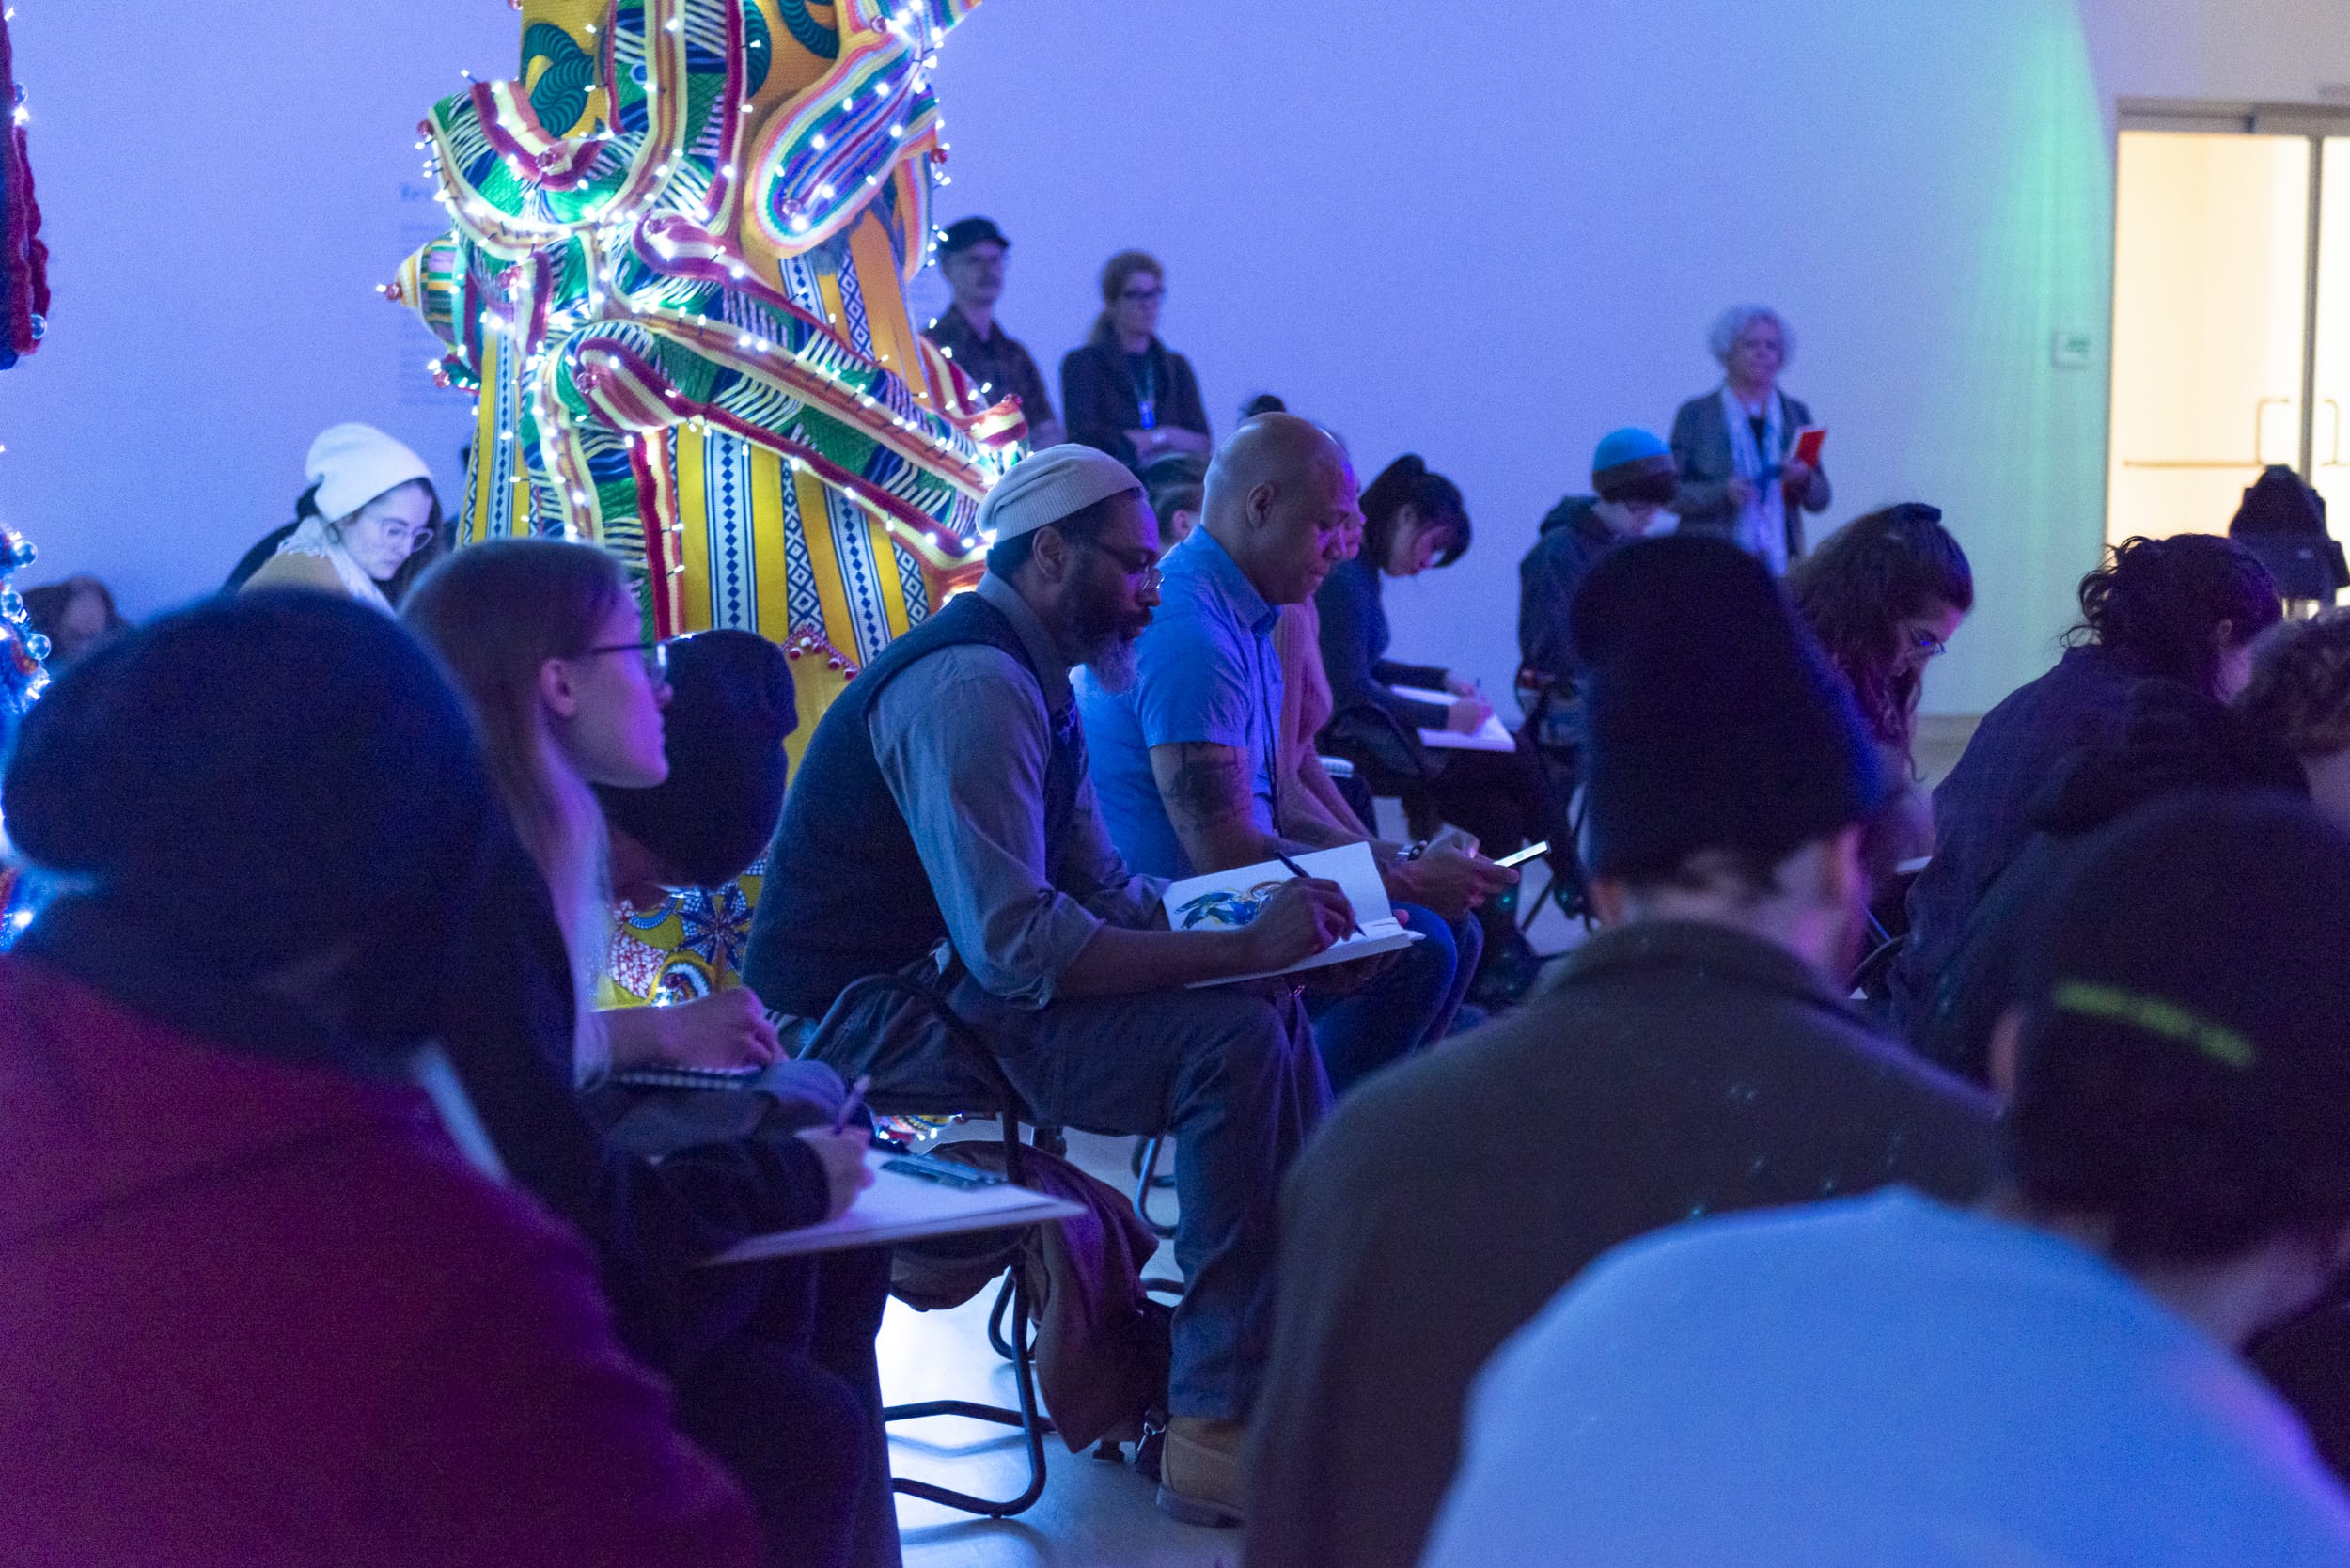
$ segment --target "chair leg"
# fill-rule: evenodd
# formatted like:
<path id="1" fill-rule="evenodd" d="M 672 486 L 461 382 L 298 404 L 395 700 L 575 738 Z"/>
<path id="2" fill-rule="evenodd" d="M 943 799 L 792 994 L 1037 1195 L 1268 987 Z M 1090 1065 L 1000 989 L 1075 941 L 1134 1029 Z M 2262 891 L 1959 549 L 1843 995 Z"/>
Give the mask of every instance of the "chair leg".
<path id="1" fill-rule="evenodd" d="M 1540 892 L 1528 897 L 1526 883 L 1522 882 L 1520 895 L 1519 929 L 1522 935 L 1529 933 L 1550 894 L 1556 872 L 1546 872 Z"/>
<path id="2" fill-rule="evenodd" d="M 1142 1147 L 1138 1178 L 1133 1201 L 1137 1215 L 1151 1231 L 1163 1239 L 1174 1237 L 1176 1227 L 1159 1222 L 1150 1213 L 1150 1196 L 1155 1185 L 1154 1178 L 1164 1144 L 1164 1135 L 1151 1137 Z"/>
<path id="3" fill-rule="evenodd" d="M 991 1518 L 1009 1518 L 1026 1511 L 1042 1497 L 1048 1478 L 1043 1438 L 1055 1430 L 1051 1419 L 1039 1412 L 1026 1331 L 1029 1318 L 1027 1298 L 1016 1268 L 1011 1272 L 1010 1338 L 1019 1407 L 1017 1411 L 962 1400 L 938 1400 L 885 1409 L 885 1422 L 953 1415 L 1019 1428 L 1024 1435 L 1029 1479 L 1022 1492 L 1008 1500 L 994 1500 L 908 1478 L 892 1478 L 893 1490 L 965 1513 Z"/>
<path id="4" fill-rule="evenodd" d="M 1008 1361 L 1015 1359 L 1014 1352 L 1005 1333 L 1005 1319 L 1014 1293 L 1016 1268 L 1008 1272 L 990 1313 L 988 1334 L 991 1346 L 1000 1357 Z"/>

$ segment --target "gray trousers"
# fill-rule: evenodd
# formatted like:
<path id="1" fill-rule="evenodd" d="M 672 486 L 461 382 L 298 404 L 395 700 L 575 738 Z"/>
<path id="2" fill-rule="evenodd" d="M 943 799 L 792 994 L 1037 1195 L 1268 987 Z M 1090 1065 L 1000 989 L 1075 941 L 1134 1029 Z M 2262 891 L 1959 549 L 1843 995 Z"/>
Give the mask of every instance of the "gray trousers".
<path id="1" fill-rule="evenodd" d="M 1170 1413 L 1209 1418 L 1246 1418 L 1261 1384 L 1272 1335 L 1277 1201 L 1280 1178 L 1327 1108 L 1329 1092 L 1304 1009 L 1288 988 L 1248 985 L 1060 1000 L 1036 1010 L 1002 1001 L 957 967 L 945 993 L 952 1010 L 990 1045 L 1005 1077 L 1043 1122 L 1116 1137 L 1170 1133 L 1180 1140 L 1176 1258 L 1188 1288 L 1174 1314 Z M 820 1055 L 847 1077 L 870 1072 L 877 1104 L 914 1099 L 981 1109 L 992 1104 L 927 1008 L 900 994 L 884 992 L 828 1020 Z M 936 964 L 926 959 L 916 968 L 927 990 L 938 987 Z"/>

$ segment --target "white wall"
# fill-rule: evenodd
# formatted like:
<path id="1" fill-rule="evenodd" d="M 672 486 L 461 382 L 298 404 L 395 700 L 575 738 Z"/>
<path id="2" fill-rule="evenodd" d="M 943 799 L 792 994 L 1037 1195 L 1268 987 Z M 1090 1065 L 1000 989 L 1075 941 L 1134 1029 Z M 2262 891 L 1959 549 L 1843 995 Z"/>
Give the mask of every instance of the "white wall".
<path id="1" fill-rule="evenodd" d="M 1199 367 L 1219 429 L 1247 394 L 1270 388 L 1343 430 L 1367 471 L 1412 448 L 1464 484 L 1480 534 L 1461 565 L 1390 590 L 1402 652 L 1454 658 L 1498 687 L 1514 663 L 1514 564 L 1550 502 L 1583 482 L 1592 441 L 1617 423 L 1667 424 L 1676 401 L 1713 384 L 1701 332 L 1721 305 L 1751 296 L 1778 304 L 1802 338 L 1789 384 L 1828 423 L 1839 517 L 1909 495 L 1940 502 L 1977 561 L 1982 604 L 1928 687 L 1932 708 L 1976 712 L 2041 665 L 2102 532 L 2104 372 L 2050 368 L 2051 331 L 2106 328 L 2112 102 L 2117 96 L 2319 98 L 2350 79 L 2350 39 L 2334 0 L 1653 0 L 1640 8 L 1537 0 L 1451 7 L 1226 0 L 990 0 L 948 42 L 940 79 L 955 156 L 939 216 L 988 212 L 1015 238 L 1007 319 L 1048 365 L 1087 329 L 1099 261 L 1125 243 L 1158 251 L 1171 274 L 1166 335 Z M 308 436 L 334 419 L 372 418 L 414 442 L 453 484 L 465 400 L 419 385 L 430 340 L 371 291 L 438 214 L 417 187 L 413 125 L 458 72 L 510 70 L 517 20 L 502 0 L 410 0 L 372 9 L 298 0 L 180 0 L 170 7 L 13 0 L 57 290 L 52 342 L 0 382 L 0 512 L 36 539 L 48 574 L 97 571 L 140 613 L 202 590 L 290 507 Z"/>
<path id="2" fill-rule="evenodd" d="M 367 419 L 406 439 L 432 463 L 445 495 L 454 496 L 468 421 L 464 397 L 436 390 L 423 372 L 435 342 L 418 323 L 374 294 L 415 243 L 444 227 L 422 181 L 415 128 L 433 100 L 462 86 L 458 71 L 509 74 L 520 51 L 516 15 L 500 0 L 410 0 L 368 7 L 306 0 L 183 0 L 129 5 L 90 0 L 12 0 L 15 62 L 32 116 L 31 150 L 55 292 L 48 341 L 0 381 L 0 514 L 25 532 L 42 555 L 27 582 L 88 570 L 115 585 L 128 613 L 141 615 L 216 587 L 251 541 L 290 517 L 310 437 L 337 420 Z"/>
<path id="3" fill-rule="evenodd" d="M 1980 610 L 1928 685 L 1931 709 L 1977 713 L 2044 664 L 2102 536 L 2105 372 L 2051 368 L 2054 331 L 2106 331 L 2110 270 L 2110 102 L 2127 95 L 2317 97 L 2326 82 L 2350 82 L 2350 35 L 2329 0 L 1981 0 L 1942 8 L 1888 0 L 1653 0 L 1637 8 L 1517 0 L 1451 8 L 1292 0 L 1280 6 L 1134 0 L 992 0 L 950 40 L 940 74 L 955 156 L 941 219 L 984 211 L 1014 238 L 1006 319 L 1048 365 L 1087 329 L 1100 260 L 1127 243 L 1156 251 L 1170 269 L 1165 336 L 1194 359 L 1220 430 L 1249 393 L 1269 388 L 1344 431 L 1366 476 L 1400 451 L 1418 450 L 1466 490 L 1479 542 L 1455 568 L 1388 588 L 1400 651 L 1463 664 L 1502 689 L 1514 664 L 1515 564 L 1551 502 L 1585 485 L 1591 445 L 1619 423 L 1667 430 L 1677 402 L 1717 380 L 1702 333 L 1722 305 L 1756 297 L 1786 311 L 1801 341 L 1787 384 L 1827 424 L 1839 521 L 1897 498 L 1938 502 L 1977 563 Z"/>

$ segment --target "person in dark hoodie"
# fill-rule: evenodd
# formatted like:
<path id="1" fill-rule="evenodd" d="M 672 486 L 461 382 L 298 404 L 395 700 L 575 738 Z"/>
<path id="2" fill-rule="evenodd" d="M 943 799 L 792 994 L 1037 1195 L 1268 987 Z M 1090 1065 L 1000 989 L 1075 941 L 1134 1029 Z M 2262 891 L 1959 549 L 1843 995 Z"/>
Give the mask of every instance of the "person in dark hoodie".
<path id="1" fill-rule="evenodd" d="M 1992 1033 L 1998 1019 L 2012 1004 L 2036 917 L 2069 872 L 2084 842 L 2098 830 L 2160 797 L 2193 789 L 2264 789 L 2307 797 L 2308 780 L 2294 749 L 2226 704 L 2175 682 L 2149 679 L 2134 690 L 2116 732 L 2077 751 L 2035 797 L 2029 812 L 2034 831 L 1976 906 L 1909 1029 L 1910 1044 L 1927 1058 L 1979 1084 L 1990 1082 Z"/>
<path id="2" fill-rule="evenodd" d="M 1567 823 L 1582 776 L 1583 705 L 1580 685 L 1583 665 L 1576 650 L 1571 611 L 1576 591 L 1594 565 L 1620 543 L 1648 534 L 1677 492 L 1675 462 L 1667 444 L 1649 431 L 1626 427 L 1602 438 L 1591 458 L 1591 494 L 1568 494 L 1542 519 L 1537 542 L 1521 560 L 1518 632 L 1522 661 L 1514 684 L 1555 823 Z M 1563 871 L 1552 893 L 1571 915 L 1586 909 L 1583 869 L 1563 844 L 1554 843 L 1552 864 Z"/>
<path id="3" fill-rule="evenodd" d="M 1580 709 L 1575 688 L 1583 666 L 1575 651 L 1571 610 L 1576 589 L 1596 562 L 1620 542 L 1647 534 L 1674 495 L 1678 482 L 1671 452 L 1663 440 L 1643 429 L 1626 428 L 1612 431 L 1599 442 L 1591 461 L 1592 494 L 1566 495 L 1542 520 L 1537 542 L 1521 560 L 1518 632 L 1523 665 L 1518 684 L 1531 722 L 1544 722 Z M 1573 745 L 1573 735 L 1537 737 L 1544 745 Z"/>
<path id="4" fill-rule="evenodd" d="M 1921 1010 L 1979 901 L 2033 831 L 2029 805 L 2060 762 L 2115 721 L 2138 681 L 2167 678 L 2224 701 L 2242 689 L 2249 676 L 2253 640 L 2282 618 L 2275 579 L 2243 545 L 2217 536 L 2189 534 L 2123 541 L 2078 587 L 2081 619 L 2056 666 L 2002 699 L 1980 723 L 1957 764 L 1933 792 L 1934 851 L 1907 896 L 1909 936 L 1891 973 L 1891 1022 L 1906 1028 Z"/>
<path id="5" fill-rule="evenodd" d="M 67 671 L 26 720 L 5 783 L 8 826 L 19 851 L 65 883 L 0 970 L 0 1451 L 10 1456 L 0 1529 L 11 1563 L 577 1563 L 749 1566 L 758 1547 L 751 1512 L 719 1468 L 673 1432 L 667 1391 L 622 1352 L 588 1251 L 524 1195 L 477 1166 L 493 1163 L 432 1043 L 482 1043 L 471 933 L 495 920 L 561 954 L 550 907 L 501 904 L 501 865 L 521 855 L 460 701 L 410 637 L 378 611 L 321 595 L 273 594 L 208 603 L 116 640 Z"/>
<path id="6" fill-rule="evenodd" d="M 773 1543 L 791 1543 L 789 1560 L 871 1567 L 896 1561 L 898 1548 L 874 1341 L 887 1300 L 891 1253 L 887 1247 L 844 1250 L 682 1274 L 683 1334 L 664 1366 L 678 1385 L 682 1424 L 753 1488 Z M 668 778 L 650 788 L 595 787 L 610 835 L 612 879 L 619 906 L 615 951 L 637 931 L 685 925 L 690 898 L 705 952 L 695 953 L 682 936 L 647 989 L 668 1000 L 698 992 L 738 999 L 756 1017 L 761 1005 L 734 970 L 749 917 L 707 892 L 729 887 L 762 853 L 780 816 L 786 791 L 785 740 L 797 725 L 793 689 L 784 651 L 750 631 L 716 629 L 671 642 L 666 675 L 675 695 L 664 714 Z M 591 1104 L 605 1107 L 626 1090 L 592 1093 Z M 644 1008 L 653 1017 L 682 1011 L 674 1005 Z M 781 1071 L 830 1073 L 812 1064 L 793 1064 Z"/>

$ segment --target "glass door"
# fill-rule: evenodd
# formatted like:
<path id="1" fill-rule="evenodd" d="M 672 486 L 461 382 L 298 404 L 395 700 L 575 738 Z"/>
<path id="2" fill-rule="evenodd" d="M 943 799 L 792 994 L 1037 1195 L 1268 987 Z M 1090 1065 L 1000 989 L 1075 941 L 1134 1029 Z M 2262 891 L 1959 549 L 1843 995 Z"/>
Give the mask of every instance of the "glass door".
<path id="1" fill-rule="evenodd" d="M 2248 487 L 2266 463 L 2284 463 L 2307 474 L 2312 196 L 2319 142 L 2311 136 L 2131 130 L 2120 134 L 2117 157 L 2115 287 L 2107 505 L 2107 539 L 2224 531 Z M 2330 441 L 2342 401 L 2350 400 L 2350 288 L 2325 301 L 2337 374 L 2325 396 L 2336 400 L 2321 428 Z M 2342 186 L 2326 211 L 2350 223 L 2350 154 L 2343 155 Z M 2350 268 L 2350 230 L 2327 259 L 2328 267 Z M 2350 472 L 2336 467 L 2327 476 L 2350 489 Z"/>
<path id="2" fill-rule="evenodd" d="M 2345 452 L 2345 406 L 2350 404 L 2350 136 L 2329 136 L 2317 143 L 2320 164 L 2318 185 L 2318 231 L 2312 292 L 2316 302 L 2312 384 L 2313 407 L 2311 461 L 2306 475 L 2326 500 L 2329 531 L 2339 539 L 2350 533 L 2350 453 Z"/>

